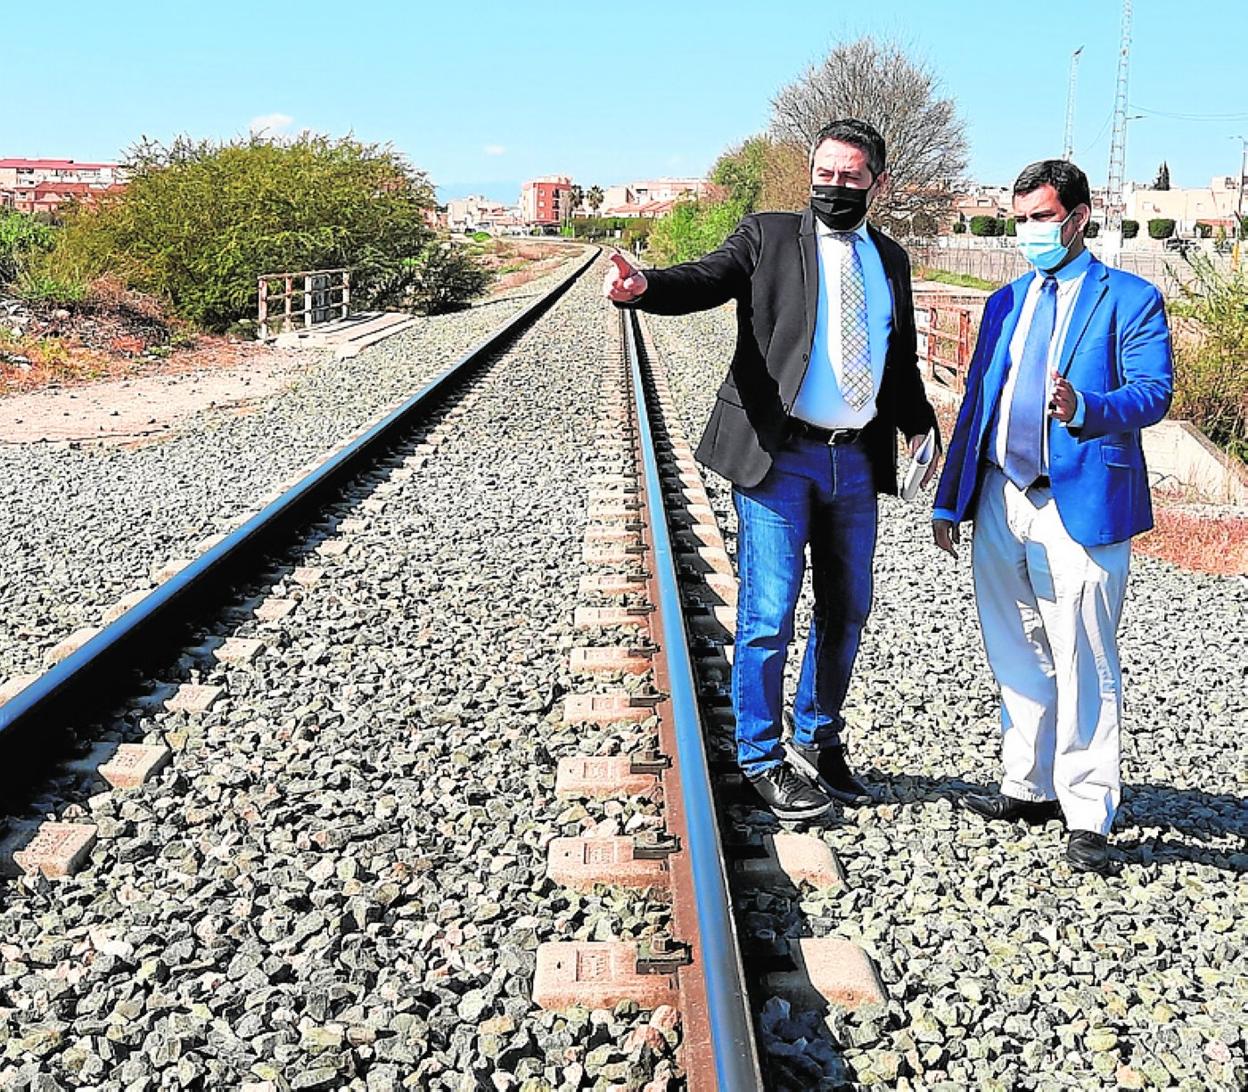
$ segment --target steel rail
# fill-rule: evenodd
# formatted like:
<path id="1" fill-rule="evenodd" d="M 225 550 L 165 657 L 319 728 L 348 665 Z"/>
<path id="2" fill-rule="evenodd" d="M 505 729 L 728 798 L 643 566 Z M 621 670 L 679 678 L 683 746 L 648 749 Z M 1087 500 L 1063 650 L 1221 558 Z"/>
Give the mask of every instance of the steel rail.
<path id="1" fill-rule="evenodd" d="M 652 576 L 660 597 L 655 604 L 662 625 L 660 641 L 674 725 L 680 786 L 695 900 L 698 936 L 715 1074 L 720 1092 L 757 1092 L 763 1087 L 756 1042 L 708 768 L 697 686 L 686 630 L 673 541 L 667 523 L 663 487 L 645 390 L 635 315 L 622 310 L 628 366 L 630 370 L 652 550 Z"/>
<path id="2" fill-rule="evenodd" d="M 505 347 L 544 314 L 591 265 L 600 252 L 597 248 L 554 287 L 451 364 L 405 402 L 246 521 L 223 540 L 158 587 L 66 659 L 44 673 L 0 708 L 0 757 L 35 758 L 65 736 L 65 731 L 99 719 L 111 703 L 135 692 L 134 672 L 168 659 L 170 651 L 195 622 L 218 612 L 233 588 L 270 554 L 289 545 L 292 534 L 305 526 L 327 500 L 403 438 L 427 410 L 494 353 Z M 4 780 L 22 780 L 25 766 L 5 763 Z"/>

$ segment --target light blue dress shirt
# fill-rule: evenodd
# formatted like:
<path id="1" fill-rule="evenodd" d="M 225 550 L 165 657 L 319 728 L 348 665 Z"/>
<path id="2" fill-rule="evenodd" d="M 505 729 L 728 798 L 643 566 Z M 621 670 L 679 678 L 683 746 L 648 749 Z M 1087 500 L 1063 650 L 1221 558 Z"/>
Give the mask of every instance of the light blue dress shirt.
<path id="1" fill-rule="evenodd" d="M 996 417 L 990 429 L 986 451 L 990 459 L 999 467 L 1005 464 L 1006 430 L 999 425 L 1003 421 L 1008 421 L 1017 375 L 1016 363 L 1021 357 L 1044 279 L 1048 274 L 1037 270 L 1028 286 L 1018 323 L 1012 336 L 1009 349 L 1009 370 L 1004 383 Z M 1054 334 L 1050 342 L 1048 369 L 1048 395 L 1052 394 L 1052 372 L 1059 362 L 1075 303 L 1092 260 L 1090 252 L 1086 251 L 1052 275 L 1057 279 L 1057 296 Z M 1074 416 L 1065 426 L 1070 429 L 1080 428 L 1086 413 L 1083 397 L 1076 391 L 1076 407 Z M 1047 474 L 1048 466 L 1047 430 L 1042 448 L 1042 472 Z"/>
<path id="2" fill-rule="evenodd" d="M 874 396 L 860 409 L 854 410 L 844 401 L 839 384 L 841 373 L 841 294 L 839 257 L 841 244 L 831 238 L 832 232 L 816 220 L 819 284 L 816 322 L 809 364 L 793 406 L 793 416 L 814 425 L 831 429 L 863 427 L 877 415 L 876 400 Z M 859 238 L 855 245 L 862 266 L 868 319 L 868 341 L 875 396 L 879 393 L 892 325 L 893 302 L 891 289 L 882 260 L 864 222 L 854 233 Z"/>

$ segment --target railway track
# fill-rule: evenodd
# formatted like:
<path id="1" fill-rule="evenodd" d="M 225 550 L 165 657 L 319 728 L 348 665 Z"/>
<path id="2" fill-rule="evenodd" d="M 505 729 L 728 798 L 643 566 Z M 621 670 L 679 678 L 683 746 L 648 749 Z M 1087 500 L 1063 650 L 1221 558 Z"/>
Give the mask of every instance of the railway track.
<path id="1" fill-rule="evenodd" d="M 578 279 L 594 259 L 414 395 L 274 493 L 260 511 L 194 558 L 171 564 L 157 589 L 123 604 L 97 635 L 0 705 L 5 794 L 0 865 L 7 869 L 0 982 L 0 1087 L 247 1086 L 259 1088 L 416 1087 L 608 1087 L 744 1089 L 764 1086 L 753 1020 L 762 979 L 746 982 L 729 887 L 741 876 L 782 877 L 776 839 L 733 841 L 725 858 L 710 776 L 723 751 L 722 696 L 735 585 L 688 446 L 667 425 L 664 387 L 633 317 L 576 344 L 602 366 L 596 424 L 571 450 L 550 455 L 570 484 L 546 499 L 560 517 L 584 522 L 581 557 L 547 525 L 521 526 L 537 557 L 571 554 L 577 596 L 554 674 L 535 702 L 508 702 L 509 677 L 531 667 L 514 647 L 476 695 L 451 665 L 463 647 L 435 636 L 448 611 L 472 634 L 523 630 L 523 609 L 471 568 L 433 557 L 421 496 L 458 477 L 452 508 L 485 484 L 486 505 L 522 503 L 521 491 L 466 449 L 465 422 L 485 411 L 487 439 L 515 427 L 506 400 L 515 359 L 531 370 L 551 311 L 576 324 L 566 293 L 597 294 Z M 490 799 L 511 771 L 488 772 L 458 800 L 456 779 L 507 750 L 494 731 L 519 746 L 507 713 L 551 726 L 551 739 L 527 739 L 520 812 Z M 397 684 L 397 706 L 365 716 L 395 680 L 375 666 L 392 649 L 413 681 Z M 490 893 L 496 875 L 530 896 L 519 915 Z M 474 535 L 466 510 L 445 530 L 471 554 Z M 386 961 L 424 975 L 414 999 Z M 543 833 L 517 831 L 524 813 L 541 818 Z M 412 773 L 436 751 L 429 784 Z"/>

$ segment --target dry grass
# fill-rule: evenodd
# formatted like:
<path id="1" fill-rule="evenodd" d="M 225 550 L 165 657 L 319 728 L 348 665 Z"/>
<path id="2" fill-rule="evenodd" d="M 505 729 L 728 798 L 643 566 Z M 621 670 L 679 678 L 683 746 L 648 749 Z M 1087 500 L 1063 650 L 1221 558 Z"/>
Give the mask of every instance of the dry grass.
<path id="1" fill-rule="evenodd" d="M 1220 575 L 1248 575 L 1248 516 L 1221 516 L 1209 513 L 1159 506 L 1155 514 L 1155 529 L 1134 540 L 1134 548 L 1138 553 L 1163 560 L 1187 570 Z"/>
<path id="2" fill-rule="evenodd" d="M 0 396 L 31 391 L 45 387 L 75 385 L 132 373 L 134 361 L 110 357 L 107 353 L 83 348 L 56 338 L 29 338 L 25 339 L 5 339 L 0 345 L 0 375 Z M 28 367 L 4 358 L 5 354 L 11 357 L 25 357 L 29 362 Z"/>

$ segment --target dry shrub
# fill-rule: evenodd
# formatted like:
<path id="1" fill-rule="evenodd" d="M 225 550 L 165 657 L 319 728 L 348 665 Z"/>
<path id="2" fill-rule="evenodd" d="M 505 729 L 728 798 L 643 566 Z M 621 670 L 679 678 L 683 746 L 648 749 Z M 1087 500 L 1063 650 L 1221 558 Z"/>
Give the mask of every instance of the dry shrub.
<path id="1" fill-rule="evenodd" d="M 1221 575 L 1248 574 L 1248 517 L 1211 515 L 1178 509 L 1161 507 L 1156 512 L 1154 529 L 1134 540 L 1134 549 L 1141 554 L 1166 561 L 1178 567 L 1194 571 Z"/>
<path id="2" fill-rule="evenodd" d="M 147 321 L 152 324 L 167 325 L 168 320 L 166 309 L 157 297 L 128 287 L 121 277 L 112 273 L 107 273 L 93 279 L 88 285 L 82 306 L 86 309 L 98 312 L 107 312 Z"/>

